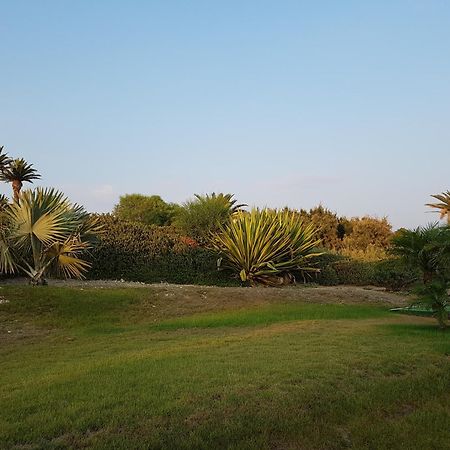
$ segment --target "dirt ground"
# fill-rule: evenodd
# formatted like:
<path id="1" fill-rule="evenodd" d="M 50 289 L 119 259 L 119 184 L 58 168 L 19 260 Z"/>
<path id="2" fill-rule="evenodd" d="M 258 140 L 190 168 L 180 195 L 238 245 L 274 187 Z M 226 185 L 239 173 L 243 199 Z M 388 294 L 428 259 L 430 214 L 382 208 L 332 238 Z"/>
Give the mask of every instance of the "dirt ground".
<path id="1" fill-rule="evenodd" d="M 117 280 L 49 280 L 49 286 L 64 286 L 76 288 L 97 289 L 120 288 L 149 288 L 155 296 L 161 299 L 177 297 L 183 297 L 188 301 L 194 299 L 213 301 L 215 303 L 230 306 L 235 303 L 248 305 L 279 301 L 297 301 L 317 303 L 341 303 L 350 304 L 363 303 L 384 304 L 388 306 L 404 306 L 410 301 L 410 297 L 405 293 L 395 293 L 387 291 L 383 288 L 372 286 L 327 286 L 305 285 L 301 284 L 293 286 L 275 287 L 254 287 L 250 288 L 238 287 L 224 287 L 189 285 L 181 285 L 164 283 L 150 284 Z M 0 285 L 26 284 L 28 280 L 21 278 L 6 280 L 1 280 Z"/>

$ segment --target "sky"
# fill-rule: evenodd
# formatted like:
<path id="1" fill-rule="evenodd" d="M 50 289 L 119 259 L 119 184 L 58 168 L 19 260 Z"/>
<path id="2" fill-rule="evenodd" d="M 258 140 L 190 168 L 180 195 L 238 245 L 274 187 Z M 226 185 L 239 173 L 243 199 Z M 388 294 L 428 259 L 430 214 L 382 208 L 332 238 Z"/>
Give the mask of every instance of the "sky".
<path id="1" fill-rule="evenodd" d="M 10 155 L 27 159 L 43 176 L 38 185 L 56 187 L 91 211 L 106 212 L 126 193 L 156 194 L 171 202 L 183 202 L 197 193 L 230 192 L 241 202 L 254 206 L 308 208 L 321 204 L 343 216 L 387 216 L 395 228 L 419 226 L 439 218 L 423 205 L 433 199 L 429 195 L 450 189 L 450 1 L 444 0 L 313 1 L 265 0 L 190 1 L 86 0 L 0 0 L 0 143 Z M 9 186 L 2 185 L 0 192 L 9 192 Z"/>

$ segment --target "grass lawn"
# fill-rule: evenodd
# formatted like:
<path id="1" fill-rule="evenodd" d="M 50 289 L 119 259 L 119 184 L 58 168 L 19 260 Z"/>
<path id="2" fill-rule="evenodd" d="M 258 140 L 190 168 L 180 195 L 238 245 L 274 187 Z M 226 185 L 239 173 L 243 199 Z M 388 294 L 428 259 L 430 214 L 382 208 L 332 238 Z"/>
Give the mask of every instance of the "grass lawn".
<path id="1" fill-rule="evenodd" d="M 433 319 L 391 314 L 388 305 L 358 300 L 320 303 L 308 300 L 310 289 L 285 290 L 267 289 L 259 300 L 259 290 L 242 289 L 242 299 L 236 289 L 195 287 L 166 290 L 157 287 L 100 289 L 89 288 L 2 286 L 0 290 L 0 448 L 98 448 L 301 449 L 450 449 L 450 333 L 439 332 Z"/>

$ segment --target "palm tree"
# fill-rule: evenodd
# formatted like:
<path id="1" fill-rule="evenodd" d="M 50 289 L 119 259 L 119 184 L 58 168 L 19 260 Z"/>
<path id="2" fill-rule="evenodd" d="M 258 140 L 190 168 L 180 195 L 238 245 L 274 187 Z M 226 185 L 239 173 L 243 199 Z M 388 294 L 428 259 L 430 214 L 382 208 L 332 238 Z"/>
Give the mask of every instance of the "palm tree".
<path id="1" fill-rule="evenodd" d="M 0 180 L 12 183 L 13 193 L 15 202 L 18 203 L 19 202 L 20 192 L 22 188 L 24 182 L 28 182 L 32 183 L 33 180 L 40 179 L 40 174 L 34 169 L 32 164 L 29 164 L 22 158 L 10 161 L 8 165 L 1 171 L 0 176 Z"/>
<path id="2" fill-rule="evenodd" d="M 450 226 L 450 191 L 447 191 L 440 194 L 432 195 L 431 196 L 440 202 L 438 203 L 430 203 L 425 205 L 432 208 L 437 209 L 440 214 L 440 218 L 443 219 L 447 215 L 447 222 Z"/>
<path id="3" fill-rule="evenodd" d="M 0 212 L 0 271 L 4 273 L 14 273 L 20 270 L 29 276 L 32 284 L 46 284 L 45 278 L 47 274 L 53 273 L 58 276 L 82 278 L 84 273 L 91 265 L 79 257 L 91 247 L 93 238 L 100 230 L 97 219 L 93 218 L 80 206 L 71 204 L 63 194 L 53 189 L 38 189 L 24 191 L 17 201 L 8 206 L 6 211 Z"/>
<path id="4" fill-rule="evenodd" d="M 11 162 L 11 160 L 6 153 L 3 152 L 4 148 L 4 146 L 0 146 L 0 172 L 2 172 L 8 167 Z"/>
<path id="5" fill-rule="evenodd" d="M 450 264 L 450 227 L 441 227 L 436 223 L 423 227 L 419 227 L 414 230 L 401 229 L 396 233 L 392 239 L 392 245 L 391 252 L 395 255 L 400 257 L 407 265 L 418 269 L 422 272 L 424 284 L 432 282 L 435 278 L 446 274 Z"/>

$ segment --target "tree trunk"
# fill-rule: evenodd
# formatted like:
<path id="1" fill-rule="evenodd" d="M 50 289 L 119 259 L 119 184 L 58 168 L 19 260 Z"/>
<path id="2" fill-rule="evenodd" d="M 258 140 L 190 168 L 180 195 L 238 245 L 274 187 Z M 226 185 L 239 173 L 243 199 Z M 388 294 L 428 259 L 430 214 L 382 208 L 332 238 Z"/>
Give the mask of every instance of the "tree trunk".
<path id="1" fill-rule="evenodd" d="M 21 181 L 16 179 L 12 181 L 12 184 L 14 199 L 17 203 L 19 202 L 21 187 L 22 189 L 23 184 Z"/>

